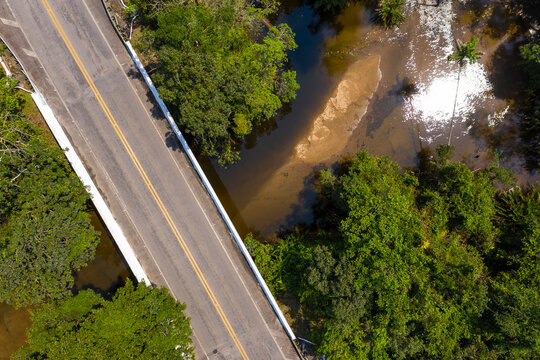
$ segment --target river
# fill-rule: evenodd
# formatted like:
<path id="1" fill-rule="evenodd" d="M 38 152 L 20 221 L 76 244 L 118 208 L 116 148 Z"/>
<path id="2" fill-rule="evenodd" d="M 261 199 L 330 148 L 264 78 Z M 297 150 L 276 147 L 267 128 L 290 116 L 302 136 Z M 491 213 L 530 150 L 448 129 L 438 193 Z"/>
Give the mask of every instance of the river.
<path id="1" fill-rule="evenodd" d="M 452 8 L 452 1 L 443 1 L 439 7 L 418 5 L 429 1 L 407 1 L 406 8 L 407 21 L 397 29 L 383 29 L 373 23 L 373 9 L 359 2 L 347 8 L 335 17 L 320 20 L 311 7 L 297 0 L 285 0 L 277 21 L 288 23 L 296 34 L 298 49 L 291 54 L 291 65 L 301 86 L 296 99 L 273 120 L 267 123 L 248 138 L 241 152 L 241 161 L 226 170 L 201 158 L 204 168 L 241 235 L 252 232 L 269 237 L 295 224 L 312 220 L 311 205 L 316 196 L 313 184 L 313 171 L 331 166 L 343 156 L 366 150 L 372 154 L 388 156 L 404 167 L 414 166 L 417 160 L 416 155 L 420 148 L 447 143 L 458 72 L 457 64 L 446 61 L 447 55 L 453 51 L 455 39 L 467 41 L 473 34 L 480 39 L 479 49 L 484 53 L 478 63 L 464 67 L 459 87 L 457 113 L 451 144 L 456 146 L 455 159 L 464 161 L 471 167 L 482 167 L 491 160 L 490 150 L 497 149 L 506 157 L 504 165 L 517 173 L 520 184 L 539 180 L 538 172 L 530 173 L 524 169 L 516 123 L 523 76 L 514 64 L 520 60 L 517 48 L 522 34 L 517 22 L 496 1 L 474 0 L 464 1 Z M 129 273 L 98 217 L 93 215 L 93 223 L 102 233 L 101 241 L 94 261 L 76 275 L 76 289 L 92 288 L 102 292 L 109 291 L 122 284 Z M 16 310 L 5 304 L 0 304 L 0 359 L 5 359 L 23 343 L 30 320 L 27 309 Z"/>
<path id="2" fill-rule="evenodd" d="M 418 5 L 429 1 L 407 1 L 405 6 L 406 22 L 396 29 L 385 29 L 373 23 L 374 9 L 358 1 L 331 19 L 320 19 L 309 5 L 292 0 L 285 1 L 278 22 L 287 22 L 296 34 L 298 48 L 291 55 L 291 63 L 301 87 L 295 100 L 272 122 L 248 138 L 240 154 L 242 161 L 224 170 L 214 163 L 206 165 L 213 183 L 241 234 L 252 232 L 269 237 L 300 222 L 309 223 L 312 219 L 311 205 L 316 195 L 313 185 L 313 172 L 333 165 L 343 156 L 365 150 L 374 155 L 388 156 L 404 167 L 415 166 L 419 149 L 447 144 L 459 66 L 447 60 L 447 56 L 454 51 L 456 39 L 466 42 L 474 35 L 481 40 L 478 47 L 484 54 L 476 64 L 467 64 L 462 71 L 451 143 L 456 147 L 454 160 L 463 160 L 472 168 L 482 167 L 491 161 L 491 150 L 499 150 L 505 158 L 504 165 L 516 172 L 519 183 L 534 182 L 539 178 L 537 173 L 531 174 L 524 169 L 517 130 L 517 113 L 523 75 L 514 64 L 519 62 L 518 45 L 523 35 L 517 20 L 496 1 L 474 0 L 457 2 L 445 1 L 438 6 Z"/>

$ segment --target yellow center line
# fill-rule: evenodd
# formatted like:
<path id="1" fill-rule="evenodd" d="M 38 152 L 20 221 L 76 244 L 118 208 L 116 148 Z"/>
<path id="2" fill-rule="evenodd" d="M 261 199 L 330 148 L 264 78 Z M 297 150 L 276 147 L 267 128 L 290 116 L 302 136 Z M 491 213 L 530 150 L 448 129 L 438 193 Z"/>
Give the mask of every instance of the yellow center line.
<path id="1" fill-rule="evenodd" d="M 41 0 L 53 23 L 80 70 L 95 96 L 104 112 L 134 164 L 150 192 L 157 204 L 186 255 L 190 263 L 227 330 L 244 360 L 249 359 L 243 347 L 238 338 L 205 278 L 200 268 L 191 253 L 186 243 L 178 230 L 169 213 L 135 154 L 98 90 L 68 38 L 50 6 L 48 0 Z"/>

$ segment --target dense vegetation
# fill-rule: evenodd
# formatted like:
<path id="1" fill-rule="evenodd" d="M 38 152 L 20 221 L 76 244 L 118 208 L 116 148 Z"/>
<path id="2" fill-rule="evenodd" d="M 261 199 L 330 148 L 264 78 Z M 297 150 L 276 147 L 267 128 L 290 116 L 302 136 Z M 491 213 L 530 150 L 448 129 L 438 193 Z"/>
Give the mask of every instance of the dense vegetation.
<path id="1" fill-rule="evenodd" d="M 377 17 L 380 22 L 386 26 L 389 27 L 398 25 L 404 22 L 405 16 L 402 11 L 402 9 L 405 3 L 404 0 L 381 0 L 379 6 L 377 9 Z"/>
<path id="2" fill-rule="evenodd" d="M 298 86 L 295 72 L 286 69 L 287 51 L 297 48 L 292 31 L 286 24 L 264 27 L 265 19 L 272 9 L 254 7 L 241 0 L 189 2 L 180 4 L 176 1 L 150 1 L 138 0 L 132 2 L 142 15 L 147 26 L 138 44 L 139 49 L 145 53 L 150 62 L 151 76 L 161 96 L 172 112 L 181 129 L 192 136 L 204 154 L 218 159 L 223 166 L 239 159 L 237 149 L 242 139 L 253 131 L 253 127 L 274 116 L 283 104 L 294 99 Z"/>
<path id="3" fill-rule="evenodd" d="M 33 324 L 29 331 L 28 345 L 20 349 L 12 358 L 17 359 L 173 359 L 194 359 L 191 345 L 189 319 L 184 314 L 185 305 L 176 302 L 164 288 L 159 289 L 140 284 L 135 287 L 129 280 L 126 285 L 117 291 L 112 300 L 108 301 L 90 290 L 83 291 L 59 304 L 47 304 L 32 313 Z"/>
<path id="4" fill-rule="evenodd" d="M 537 30 L 540 29 L 540 0 L 512 0 L 509 4 L 522 18 L 526 26 L 530 31 L 531 35 L 526 39 L 526 43 L 520 48 L 523 61 L 522 65 L 529 78 L 525 102 L 524 117 L 522 121 L 521 128 L 522 138 L 525 144 L 527 168 L 536 169 L 540 168 L 540 35 Z"/>
<path id="5" fill-rule="evenodd" d="M 451 148 L 444 145 L 435 155 L 423 154 L 421 164 L 414 173 L 405 172 L 387 158 L 374 158 L 365 153 L 343 161 L 337 170 L 322 171 L 318 179 L 320 195 L 315 209 L 316 222 L 313 228 L 296 232 L 275 242 L 260 242 L 248 236 L 246 243 L 273 291 L 284 296 L 294 296 L 301 305 L 304 319 L 310 322 L 312 340 L 316 341 L 318 352 L 332 359 L 532 359 L 540 357 L 540 267 L 540 192 L 538 188 L 498 191 L 495 184 L 509 181 L 509 174 L 494 165 L 480 171 L 471 171 L 464 164 L 450 162 Z"/>
<path id="6" fill-rule="evenodd" d="M 16 306 L 39 305 L 32 313 L 33 323 L 28 335 L 28 344 L 13 356 L 17 359 L 54 359 L 77 358 L 81 359 L 130 358 L 193 359 L 189 322 L 183 312 L 185 305 L 176 302 L 166 290 L 140 284 L 135 288 L 129 280 L 124 288 L 118 290 L 110 302 L 90 290 L 80 292 L 72 298 L 73 274 L 93 258 L 98 239 L 97 233 L 91 225 L 87 208 L 88 194 L 67 162 L 62 151 L 48 140 L 22 115 L 24 100 L 15 88 L 17 80 L 1 77 L 0 83 L 0 300 Z"/>
<path id="7" fill-rule="evenodd" d="M 0 82 L 0 301 L 5 301 L 16 306 L 34 304 L 68 295 L 73 284 L 73 272 L 79 269 L 92 259 L 98 242 L 97 234 L 91 224 L 87 209 L 88 194 L 76 175 L 71 170 L 61 150 L 44 140 L 37 128 L 26 120 L 22 115 L 23 100 L 15 88 L 16 80 L 1 77 Z"/>

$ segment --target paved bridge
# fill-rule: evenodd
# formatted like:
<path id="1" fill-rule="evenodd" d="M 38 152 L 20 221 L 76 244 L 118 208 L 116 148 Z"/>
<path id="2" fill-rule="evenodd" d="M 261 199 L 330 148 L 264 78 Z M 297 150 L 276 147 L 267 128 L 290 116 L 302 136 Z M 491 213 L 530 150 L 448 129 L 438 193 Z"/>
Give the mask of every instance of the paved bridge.
<path id="1" fill-rule="evenodd" d="M 187 304 L 187 315 L 191 317 L 197 359 L 299 359 L 290 339 L 267 298 L 196 171 L 152 96 L 120 39 L 115 32 L 100 0 L 0 0 L 0 33 L 24 67 L 35 88 L 42 94 L 58 123 L 80 159 L 108 213 L 101 216 L 110 217 L 120 227 L 113 233 L 126 239 L 131 254 L 124 254 L 130 264 L 139 278 L 148 278 L 152 283 L 169 288 L 174 297 Z"/>

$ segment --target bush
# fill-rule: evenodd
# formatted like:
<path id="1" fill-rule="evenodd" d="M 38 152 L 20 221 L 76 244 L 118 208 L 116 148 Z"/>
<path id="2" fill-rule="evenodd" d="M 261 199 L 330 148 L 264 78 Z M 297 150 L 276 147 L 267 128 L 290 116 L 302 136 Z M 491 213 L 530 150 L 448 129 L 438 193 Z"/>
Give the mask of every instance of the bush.
<path id="1" fill-rule="evenodd" d="M 377 11 L 377 16 L 380 22 L 386 26 L 389 27 L 398 25 L 404 22 L 405 18 L 401 8 L 405 5 L 403 0 L 383 0 L 379 7 L 376 11 Z"/>

